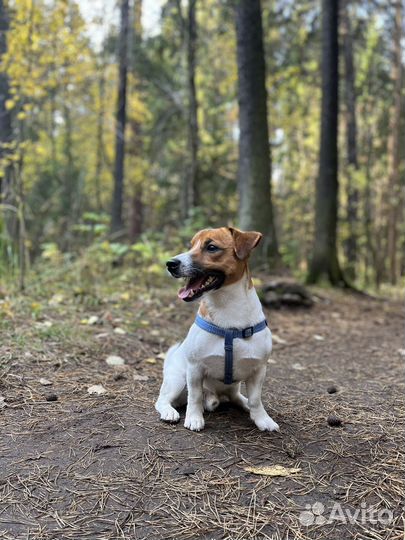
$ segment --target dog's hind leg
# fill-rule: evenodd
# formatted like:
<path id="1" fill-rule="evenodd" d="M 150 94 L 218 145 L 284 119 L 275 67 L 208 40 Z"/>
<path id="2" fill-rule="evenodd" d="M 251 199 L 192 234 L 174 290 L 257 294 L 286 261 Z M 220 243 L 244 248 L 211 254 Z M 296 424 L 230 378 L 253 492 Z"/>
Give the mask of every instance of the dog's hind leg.
<path id="1" fill-rule="evenodd" d="M 235 383 L 228 386 L 224 393 L 224 397 L 226 396 L 227 400 L 237 407 L 242 409 L 247 412 L 249 412 L 248 399 L 240 393 L 240 383 Z"/>
<path id="2" fill-rule="evenodd" d="M 231 403 L 247 412 L 249 412 L 250 411 L 248 403 L 248 399 L 244 396 L 238 391 L 234 391 L 236 392 L 231 393 L 229 397 L 230 397 L 230 401 Z"/>
<path id="3" fill-rule="evenodd" d="M 210 390 L 206 388 L 204 388 L 203 392 L 204 408 L 207 411 L 213 412 L 218 406 L 220 402 L 218 395 Z"/>
<path id="4" fill-rule="evenodd" d="M 186 378 L 185 369 L 182 369 L 182 363 L 176 354 L 179 344 L 177 344 L 168 351 L 164 367 L 164 377 L 159 396 L 154 408 L 160 413 L 161 420 L 174 423 L 179 421 L 180 417 L 179 413 L 173 406 L 174 403 L 178 405 L 186 386 Z"/>

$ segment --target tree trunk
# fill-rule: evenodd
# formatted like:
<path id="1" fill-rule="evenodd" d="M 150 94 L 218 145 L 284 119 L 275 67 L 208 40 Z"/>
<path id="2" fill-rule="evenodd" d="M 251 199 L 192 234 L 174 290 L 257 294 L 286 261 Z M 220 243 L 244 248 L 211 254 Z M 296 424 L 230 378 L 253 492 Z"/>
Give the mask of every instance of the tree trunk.
<path id="1" fill-rule="evenodd" d="M 101 177 L 103 168 L 104 156 L 104 135 L 103 137 L 104 129 L 105 105 L 105 75 L 104 71 L 105 67 L 103 61 L 99 68 L 98 92 L 99 104 L 99 108 L 97 112 L 97 121 L 96 144 L 96 155 L 95 178 L 95 190 L 96 208 L 99 213 L 102 209 L 101 194 Z"/>
<path id="2" fill-rule="evenodd" d="M 132 192 L 129 203 L 130 205 L 128 231 L 130 243 L 134 243 L 139 238 L 143 231 L 144 225 L 143 183 L 138 181 L 131 188 Z M 134 89 L 137 93 L 142 91 L 141 70 L 136 68 L 142 57 L 141 51 L 142 39 L 142 0 L 135 0 L 134 8 L 133 40 L 135 56 L 135 60 L 130 62 L 135 75 L 136 85 Z M 144 148 L 143 130 L 141 122 L 132 119 L 130 126 L 131 126 L 131 141 L 129 150 L 132 156 L 137 160 L 142 160 Z"/>
<path id="3" fill-rule="evenodd" d="M 402 192 L 400 184 L 400 139 L 402 99 L 401 95 L 402 89 L 402 57 L 401 48 L 402 26 L 402 0 L 397 0 L 395 8 L 394 41 L 394 54 L 392 72 L 392 77 L 394 85 L 394 100 L 391 111 L 390 126 L 388 144 L 388 168 L 389 172 L 388 191 L 388 205 L 387 209 L 388 215 L 388 257 L 389 271 L 388 273 L 391 284 L 396 284 L 399 273 L 397 253 L 398 235 L 398 224 L 402 202 Z"/>
<path id="4" fill-rule="evenodd" d="M 347 191 L 347 206 L 346 213 L 349 230 L 349 234 L 344 246 L 347 262 L 346 270 L 349 279 L 354 280 L 356 276 L 357 246 L 358 199 L 358 190 L 355 185 L 355 173 L 358 169 L 357 148 L 356 100 L 355 83 L 355 72 L 353 56 L 353 42 L 352 31 L 349 12 L 349 6 L 350 0 L 343 0 L 342 12 L 343 46 L 344 56 L 345 90 L 345 110 L 347 156 L 347 178 L 348 182 Z"/>
<path id="5" fill-rule="evenodd" d="M 372 267 L 374 272 L 374 283 L 376 282 L 377 266 L 377 260 L 372 235 L 372 205 L 371 188 L 372 182 L 371 167 L 373 147 L 372 141 L 374 136 L 373 129 L 368 120 L 366 120 L 365 130 L 366 132 L 364 144 L 365 152 L 365 183 L 366 181 L 364 192 L 364 208 L 363 212 L 364 218 L 365 248 L 365 263 L 364 282 L 366 286 L 370 285 L 372 281 L 369 271 Z"/>
<path id="6" fill-rule="evenodd" d="M 6 107 L 6 103 L 10 96 L 9 91 L 8 75 L 0 70 L 0 160 L 6 158 L 9 152 L 8 144 L 12 141 L 12 127 L 10 111 Z M 7 50 L 7 34 L 9 27 L 9 20 L 7 10 L 3 0 L 0 0 L 0 59 Z M 10 166 L 6 165 L 1 170 L 4 176 L 0 176 L 0 202 L 8 201 L 10 185 Z"/>
<path id="7" fill-rule="evenodd" d="M 337 235 L 338 193 L 338 149 L 337 145 L 338 123 L 338 7 L 338 0 L 322 0 L 322 97 L 320 154 L 319 172 L 316 184 L 315 229 L 315 239 L 308 277 L 308 283 L 317 283 L 325 279 L 335 286 L 345 286 L 345 282 L 338 262 L 336 241 Z"/>
<path id="8" fill-rule="evenodd" d="M 198 152 L 199 146 L 198 109 L 198 104 L 196 94 L 195 76 L 196 66 L 197 29 L 196 16 L 196 0 L 189 0 L 186 26 L 187 30 L 187 73 L 188 95 L 188 136 L 189 158 L 188 169 L 186 173 L 185 182 L 183 190 L 183 217 L 189 217 L 192 211 L 199 203 L 198 185 L 199 181 Z"/>
<path id="9" fill-rule="evenodd" d="M 111 232 L 116 233 L 123 230 L 124 225 L 123 218 L 124 169 L 125 149 L 126 104 L 127 82 L 127 55 L 128 43 L 129 21 L 129 0 L 121 0 L 121 6 L 118 59 L 119 65 L 117 106 L 116 115 L 115 152 L 114 181 L 114 186 L 111 219 Z"/>
<path id="10" fill-rule="evenodd" d="M 140 186 L 136 186 L 133 190 L 133 192 L 130 203 L 131 205 L 129 220 L 129 238 L 131 243 L 135 242 L 143 232 L 144 206 L 142 196 L 142 189 Z"/>
<path id="11" fill-rule="evenodd" d="M 73 154 L 73 148 L 72 131 L 73 129 L 69 105 L 65 105 L 63 111 L 63 115 L 65 127 L 63 143 L 63 151 L 66 162 L 64 169 L 62 193 L 62 213 L 66 218 L 68 223 L 73 220 L 72 210 L 74 205 L 73 199 L 75 195 L 77 183 L 75 175 L 74 159 Z"/>
<path id="12" fill-rule="evenodd" d="M 267 113 L 266 73 L 262 33 L 262 21 L 260 0 L 238 0 L 236 11 L 238 82 L 239 122 L 240 133 L 239 142 L 238 184 L 239 190 L 239 224 L 243 230 L 258 230 L 264 234 L 264 239 L 257 249 L 253 262 L 255 266 L 280 264 L 277 239 L 275 228 L 271 192 L 271 162 Z"/>

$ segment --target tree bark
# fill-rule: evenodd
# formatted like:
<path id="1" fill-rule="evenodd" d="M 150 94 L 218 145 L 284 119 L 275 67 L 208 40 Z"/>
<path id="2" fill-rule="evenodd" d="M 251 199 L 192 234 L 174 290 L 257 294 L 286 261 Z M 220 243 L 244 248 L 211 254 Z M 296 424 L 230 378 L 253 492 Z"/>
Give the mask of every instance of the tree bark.
<path id="1" fill-rule="evenodd" d="M 343 44 L 344 60 L 345 88 L 345 113 L 346 135 L 347 157 L 347 203 L 346 214 L 349 230 L 349 234 L 344 246 L 347 261 L 346 270 L 349 279 L 354 280 L 356 276 L 357 244 L 358 202 L 359 197 L 358 190 L 355 185 L 355 173 L 358 169 L 357 146 L 356 98 L 355 83 L 355 71 L 353 53 L 353 41 L 349 10 L 350 0 L 343 0 L 342 11 Z"/>
<path id="2" fill-rule="evenodd" d="M 117 233 L 123 230 L 124 226 L 123 217 L 124 170 L 125 150 L 126 105 L 127 83 L 127 69 L 129 21 L 129 0 L 121 0 L 120 17 L 120 23 L 118 60 L 119 64 L 118 87 L 116 118 L 115 149 L 114 184 L 111 219 L 111 233 Z"/>
<path id="3" fill-rule="evenodd" d="M 105 105 L 105 71 L 104 60 L 99 66 L 98 94 L 99 102 L 99 108 L 97 112 L 96 150 L 95 183 L 95 188 L 96 208 L 99 213 L 102 209 L 101 194 L 101 177 L 103 169 L 104 157 L 104 135 L 103 137 L 104 129 Z"/>
<path id="4" fill-rule="evenodd" d="M 143 232 L 145 212 L 143 198 L 143 183 L 137 182 L 132 188 L 132 193 L 130 199 L 130 206 L 128 230 L 129 238 L 131 243 L 135 242 Z M 142 92 L 141 70 L 137 68 L 141 58 L 142 32 L 142 0 L 135 0 L 134 7 L 133 41 L 135 57 L 134 61 L 130 62 L 135 75 L 136 84 L 135 91 Z M 131 135 L 130 154 L 137 160 L 142 160 L 144 145 L 142 123 L 136 120 L 132 120 L 130 125 L 131 129 Z"/>
<path id="5" fill-rule="evenodd" d="M 239 142 L 238 181 L 239 195 L 239 224 L 243 230 L 258 230 L 264 234 L 263 242 L 257 248 L 253 262 L 257 266 L 262 265 L 267 266 L 276 264 L 280 262 L 271 195 L 271 162 L 267 113 L 266 73 L 263 44 L 262 20 L 260 0 L 238 0 L 236 11 L 238 80 L 239 124 L 240 131 Z"/>
<path id="6" fill-rule="evenodd" d="M 8 77 L 6 73 L 0 71 L 0 160 L 6 158 L 10 151 L 7 145 L 11 142 L 13 137 L 12 130 L 11 116 L 10 112 L 6 107 L 6 101 L 10 98 Z M 4 0 L 0 0 L 0 59 L 7 51 L 7 33 L 9 29 L 9 18 Z M 3 177 L 0 177 L 0 202 L 7 200 L 9 194 L 10 182 L 10 166 L 5 165 L 2 169 Z"/>
<path id="7" fill-rule="evenodd" d="M 186 25 L 187 31 L 187 74 L 188 96 L 188 137 L 189 159 L 188 170 L 186 174 L 183 197 L 183 211 L 184 217 L 190 217 L 191 212 L 199 203 L 199 191 L 198 193 L 199 175 L 198 157 L 199 143 L 198 108 L 198 103 L 196 93 L 195 77 L 196 67 L 197 30 L 196 15 L 196 0 L 189 0 Z"/>
<path id="8" fill-rule="evenodd" d="M 390 126 L 388 144 L 388 168 L 389 172 L 388 191 L 388 205 L 387 209 L 388 215 L 388 257 L 389 271 L 388 273 L 391 284 L 395 285 L 399 274 L 397 251 L 398 237 L 398 224 L 402 202 L 402 192 L 400 182 L 400 137 L 402 105 L 402 54 L 401 49 L 402 27 L 403 16 L 402 9 L 402 0 L 397 0 L 395 4 L 394 41 L 394 50 L 392 72 L 392 77 L 394 85 L 394 101 L 391 109 Z"/>
<path id="9" fill-rule="evenodd" d="M 320 153 L 319 172 L 316 183 L 315 238 L 311 262 L 307 279 L 308 283 L 317 283 L 325 279 L 335 286 L 345 286 L 346 284 L 338 262 L 336 239 L 337 235 L 338 193 L 338 148 L 337 144 L 338 124 L 338 18 L 339 0 L 322 0 L 322 96 Z"/>
<path id="10" fill-rule="evenodd" d="M 139 186 L 134 186 L 133 191 L 130 203 L 131 207 L 129 219 L 129 239 L 131 243 L 135 242 L 143 232 L 144 211 L 144 207 L 142 195 L 142 188 Z"/>

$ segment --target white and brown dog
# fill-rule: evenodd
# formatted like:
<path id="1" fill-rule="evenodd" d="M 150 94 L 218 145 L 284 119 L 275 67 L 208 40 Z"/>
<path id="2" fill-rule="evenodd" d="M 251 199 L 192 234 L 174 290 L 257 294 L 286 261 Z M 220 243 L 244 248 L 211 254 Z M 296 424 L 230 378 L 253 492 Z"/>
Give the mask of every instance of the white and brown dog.
<path id="1" fill-rule="evenodd" d="M 177 295 L 187 303 L 203 296 L 195 323 L 191 327 L 185 340 L 169 349 L 164 365 L 164 377 L 159 396 L 155 406 L 162 420 L 176 423 L 180 417 L 175 407 L 187 403 L 185 427 L 196 432 L 204 428 L 203 410 L 215 410 L 221 401 L 229 401 L 249 412 L 251 418 L 260 430 L 274 431 L 280 428 L 265 411 L 261 398 L 262 386 L 265 378 L 267 361 L 272 349 L 271 333 L 266 324 L 261 304 L 251 280 L 247 262 L 250 253 L 257 245 L 263 236 L 257 232 L 242 232 L 236 228 L 224 228 L 202 230 L 192 238 L 190 250 L 175 257 L 166 263 L 169 271 L 176 278 L 184 277 L 187 281 Z M 247 398 L 240 393 L 240 381 L 246 381 Z"/>

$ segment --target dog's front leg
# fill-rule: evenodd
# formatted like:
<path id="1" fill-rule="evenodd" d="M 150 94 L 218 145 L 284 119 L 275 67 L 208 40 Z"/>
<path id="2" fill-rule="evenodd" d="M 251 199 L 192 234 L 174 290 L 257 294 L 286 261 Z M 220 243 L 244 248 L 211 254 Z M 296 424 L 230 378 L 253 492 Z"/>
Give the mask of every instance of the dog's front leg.
<path id="1" fill-rule="evenodd" d="M 250 417 L 261 431 L 278 431 L 280 426 L 268 415 L 263 406 L 261 396 L 263 384 L 266 372 L 266 366 L 261 366 L 246 382 L 246 386 L 248 397 L 248 404 L 250 411 Z"/>
<path id="2" fill-rule="evenodd" d="M 188 397 L 186 414 L 184 426 L 189 429 L 195 431 L 199 431 L 204 428 L 203 407 L 203 376 L 199 369 L 194 366 L 188 366 L 187 373 L 187 381 Z"/>

